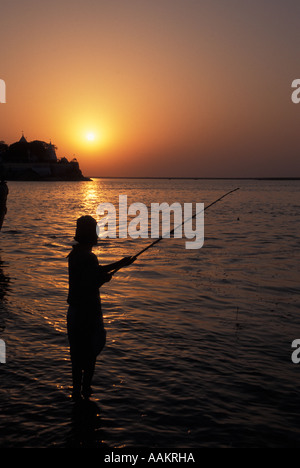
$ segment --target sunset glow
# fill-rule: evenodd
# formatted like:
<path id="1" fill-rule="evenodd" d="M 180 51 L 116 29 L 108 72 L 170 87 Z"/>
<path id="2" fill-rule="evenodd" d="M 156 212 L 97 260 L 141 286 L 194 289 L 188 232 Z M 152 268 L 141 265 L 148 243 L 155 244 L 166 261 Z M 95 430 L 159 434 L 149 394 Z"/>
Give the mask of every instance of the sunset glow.
<path id="1" fill-rule="evenodd" d="M 4 20 L 1 30 L 5 52 L 1 57 L 1 72 L 6 84 L 6 104 L 1 104 L 1 139 L 10 144 L 18 140 L 23 129 L 29 140 L 53 140 L 59 157 L 76 155 L 83 171 L 90 176 L 149 176 L 222 177 L 287 176 L 300 173 L 299 109 L 290 99 L 291 80 L 298 78 L 298 52 L 295 45 L 298 39 L 297 15 L 289 14 L 285 3 L 275 1 L 272 9 L 257 0 L 248 5 L 228 0 L 225 11 L 221 2 L 187 2 L 182 0 L 154 2 L 121 1 L 93 3 L 87 8 L 82 0 L 40 3 L 30 0 L 30 16 L 27 2 L 5 2 L 0 12 Z M 44 34 L 52 29 L 55 23 L 55 34 Z M 7 37 L 14 37 L 9 43 Z M 25 67 L 26 73 L 19 73 Z"/>

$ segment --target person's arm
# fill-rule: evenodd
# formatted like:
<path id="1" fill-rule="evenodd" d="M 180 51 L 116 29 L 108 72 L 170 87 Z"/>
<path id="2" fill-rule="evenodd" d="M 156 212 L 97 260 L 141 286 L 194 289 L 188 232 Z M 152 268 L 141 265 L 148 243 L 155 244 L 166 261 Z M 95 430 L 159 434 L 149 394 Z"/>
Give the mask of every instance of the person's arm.
<path id="1" fill-rule="evenodd" d="M 129 257 L 125 257 L 118 261 L 107 265 L 102 265 L 102 269 L 103 268 L 105 272 L 108 272 L 125 267 L 130 265 L 135 261 L 136 257 L 132 257 L 128 256 Z"/>
<path id="2" fill-rule="evenodd" d="M 112 275 L 107 271 L 100 265 L 99 266 L 98 260 L 95 254 L 91 253 L 86 260 L 84 265 L 81 269 L 81 280 L 84 285 L 87 292 L 89 289 L 93 290 L 100 287 L 105 283 L 110 281 Z"/>

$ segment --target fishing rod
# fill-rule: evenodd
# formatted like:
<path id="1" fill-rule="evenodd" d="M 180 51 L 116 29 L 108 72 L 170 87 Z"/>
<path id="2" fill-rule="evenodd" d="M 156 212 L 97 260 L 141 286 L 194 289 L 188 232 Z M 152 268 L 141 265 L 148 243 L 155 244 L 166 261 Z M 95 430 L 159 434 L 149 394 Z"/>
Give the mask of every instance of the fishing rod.
<path id="1" fill-rule="evenodd" d="M 190 220 L 194 218 L 199 214 L 208 209 L 215 204 L 230 194 L 240 189 L 238 187 L 226 193 L 207 206 L 201 211 L 197 213 L 195 213 L 192 217 L 187 220 L 186 220 L 179 225 L 175 228 L 173 228 L 170 232 L 170 234 L 173 234 L 175 230 L 182 226 L 185 222 Z M 140 251 L 131 258 L 135 259 L 149 249 L 159 242 L 163 239 L 165 239 L 166 238 L 162 235 L 154 241 Z M 120 267 L 111 272 L 110 274 L 113 275 L 122 268 L 124 267 L 120 265 Z"/>

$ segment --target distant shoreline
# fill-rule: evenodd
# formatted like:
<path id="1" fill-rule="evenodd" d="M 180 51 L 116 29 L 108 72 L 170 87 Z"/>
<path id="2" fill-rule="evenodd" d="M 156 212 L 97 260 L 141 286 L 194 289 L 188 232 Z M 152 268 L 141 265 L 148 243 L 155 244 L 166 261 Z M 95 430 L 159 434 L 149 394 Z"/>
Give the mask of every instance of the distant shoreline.
<path id="1" fill-rule="evenodd" d="M 89 176 L 90 179 L 147 179 L 151 179 L 174 180 L 300 180 L 300 177 L 166 177 L 168 176 L 162 177 L 135 176 Z"/>
<path id="2" fill-rule="evenodd" d="M 131 176 L 83 176 L 79 178 L 62 178 L 54 177 L 36 178 L 38 179 L 30 178 L 15 178 L 11 177 L 5 178 L 6 181 L 23 182 L 81 182 L 86 181 L 90 182 L 94 179 L 100 179 L 139 180 L 238 180 L 246 180 L 269 181 L 299 181 L 300 177 L 163 177 Z"/>

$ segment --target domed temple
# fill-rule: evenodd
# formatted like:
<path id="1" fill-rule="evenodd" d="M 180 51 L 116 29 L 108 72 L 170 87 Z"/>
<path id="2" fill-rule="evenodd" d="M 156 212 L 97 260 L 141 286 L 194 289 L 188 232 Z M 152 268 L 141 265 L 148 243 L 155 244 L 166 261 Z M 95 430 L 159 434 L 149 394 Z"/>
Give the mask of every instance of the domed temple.
<path id="1" fill-rule="evenodd" d="M 58 159 L 56 153 L 56 146 L 50 141 L 49 143 L 39 140 L 28 142 L 22 131 L 22 135 L 18 142 L 7 145 L 0 141 L 0 168 L 3 175 L 7 180 L 90 180 L 83 176 L 76 159 L 69 161 L 65 157 Z"/>

